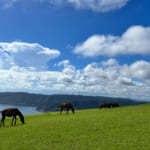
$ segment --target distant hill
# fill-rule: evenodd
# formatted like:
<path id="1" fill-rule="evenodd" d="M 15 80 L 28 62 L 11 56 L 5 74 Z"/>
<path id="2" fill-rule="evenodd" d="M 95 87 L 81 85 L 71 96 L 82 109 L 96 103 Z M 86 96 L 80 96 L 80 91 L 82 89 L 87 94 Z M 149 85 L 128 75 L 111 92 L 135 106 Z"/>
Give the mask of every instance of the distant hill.
<path id="1" fill-rule="evenodd" d="M 37 110 L 45 112 L 48 111 L 56 111 L 58 110 L 57 107 L 60 103 L 65 102 L 70 102 L 75 108 L 76 109 L 82 109 L 97 108 L 99 103 L 103 103 L 104 102 L 109 103 L 114 102 L 118 102 L 120 106 L 137 105 L 145 103 L 146 102 L 138 102 L 130 99 L 122 98 L 117 98 L 98 96 L 91 96 L 73 95 L 58 95 L 60 94 L 51 95 L 33 94 L 21 92 L 2 92 L 4 93 L 0 93 L 0 104 L 18 105 L 27 106 L 32 106 L 37 107 Z"/>

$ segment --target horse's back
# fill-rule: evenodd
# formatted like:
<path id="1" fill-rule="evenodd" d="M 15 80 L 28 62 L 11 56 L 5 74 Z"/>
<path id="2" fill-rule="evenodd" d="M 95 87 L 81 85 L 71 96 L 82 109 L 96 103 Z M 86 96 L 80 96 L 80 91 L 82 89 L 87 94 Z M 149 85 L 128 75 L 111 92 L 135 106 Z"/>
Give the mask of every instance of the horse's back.
<path id="1" fill-rule="evenodd" d="M 62 107 L 66 108 L 71 107 L 71 104 L 69 103 L 62 103 L 61 106 Z"/>
<path id="2" fill-rule="evenodd" d="M 112 103 L 111 106 L 114 107 L 119 107 L 119 104 L 117 103 Z"/>
<path id="3" fill-rule="evenodd" d="M 16 108 L 8 108 L 10 109 L 5 109 L 1 111 L 2 113 L 2 115 L 11 116 L 18 114 L 18 112 L 21 112 Z"/>
<path id="4" fill-rule="evenodd" d="M 100 109 L 101 107 L 105 107 L 106 105 L 106 103 L 100 103 L 99 105 Z"/>
<path id="5" fill-rule="evenodd" d="M 101 103 L 100 105 L 99 103 L 99 108 L 110 108 L 111 106 L 111 104 L 105 103 Z"/>

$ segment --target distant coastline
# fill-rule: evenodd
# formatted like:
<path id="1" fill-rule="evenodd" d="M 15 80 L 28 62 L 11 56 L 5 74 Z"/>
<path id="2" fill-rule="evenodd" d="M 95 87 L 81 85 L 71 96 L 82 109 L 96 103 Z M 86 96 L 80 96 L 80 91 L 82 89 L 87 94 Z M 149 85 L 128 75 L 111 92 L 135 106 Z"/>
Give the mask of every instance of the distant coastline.
<path id="1" fill-rule="evenodd" d="M 83 109 L 98 108 L 98 104 L 101 103 L 107 102 L 108 103 L 114 102 L 118 102 L 120 106 L 137 105 L 142 104 L 147 102 L 142 102 L 133 100 L 126 98 L 118 98 L 99 96 L 92 96 L 74 95 L 64 95 L 58 94 L 52 95 L 34 94 L 30 93 L 18 92 L 1 92 L 0 95 L 0 104 L 4 104 L 20 106 L 31 106 L 36 108 L 36 110 L 42 112 L 56 111 L 60 110 L 57 107 L 60 103 L 65 102 L 69 102 L 73 104 L 76 110 L 77 109 Z"/>

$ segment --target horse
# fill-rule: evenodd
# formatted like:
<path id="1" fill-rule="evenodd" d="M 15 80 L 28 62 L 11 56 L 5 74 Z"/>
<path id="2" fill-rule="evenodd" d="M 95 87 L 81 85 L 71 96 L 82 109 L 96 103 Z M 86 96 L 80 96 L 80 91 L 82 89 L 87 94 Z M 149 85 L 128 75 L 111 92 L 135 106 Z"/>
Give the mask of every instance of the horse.
<path id="1" fill-rule="evenodd" d="M 59 105 L 58 108 L 60 107 L 60 114 L 62 114 L 63 107 L 64 108 L 68 109 L 67 110 L 66 112 L 68 115 L 69 108 L 73 109 L 72 110 L 73 115 L 75 113 L 75 109 L 73 107 L 70 103 L 63 103 Z"/>
<path id="2" fill-rule="evenodd" d="M 99 106 L 100 110 L 102 108 L 110 108 L 111 106 L 111 104 L 103 103 L 99 104 Z"/>
<path id="3" fill-rule="evenodd" d="M 25 122 L 24 121 L 24 117 L 20 111 L 16 108 L 11 108 L 9 109 L 5 109 L 1 111 L 0 111 L 2 114 L 2 118 L 0 124 L 1 127 L 1 123 L 4 127 L 4 122 L 6 115 L 8 117 L 12 117 L 13 116 L 11 124 L 13 127 L 13 121 L 16 126 L 16 118 L 17 120 L 16 116 L 19 116 L 22 123 L 24 124 Z"/>
<path id="4" fill-rule="evenodd" d="M 119 107 L 119 104 L 117 103 L 111 103 L 111 107 Z"/>

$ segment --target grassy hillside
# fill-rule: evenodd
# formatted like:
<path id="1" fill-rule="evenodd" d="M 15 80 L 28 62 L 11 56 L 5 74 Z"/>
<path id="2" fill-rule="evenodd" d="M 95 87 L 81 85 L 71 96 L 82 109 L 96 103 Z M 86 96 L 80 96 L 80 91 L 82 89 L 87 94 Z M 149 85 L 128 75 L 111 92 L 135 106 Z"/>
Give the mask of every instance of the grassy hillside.
<path id="1" fill-rule="evenodd" d="M 150 104 L 145 104 L 143 105 L 123 107 L 110 109 L 93 109 L 76 111 L 75 115 L 71 114 L 67 115 L 63 111 L 63 115 L 59 115 L 59 112 L 47 113 L 42 114 L 25 116 L 26 124 L 22 125 L 18 118 L 18 125 L 11 127 L 10 124 L 10 117 L 6 121 L 6 127 L 0 127 L 0 150 L 150 150 L 150 145 L 149 141 L 150 137 Z"/>

